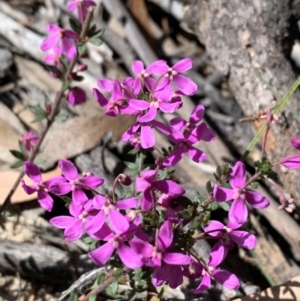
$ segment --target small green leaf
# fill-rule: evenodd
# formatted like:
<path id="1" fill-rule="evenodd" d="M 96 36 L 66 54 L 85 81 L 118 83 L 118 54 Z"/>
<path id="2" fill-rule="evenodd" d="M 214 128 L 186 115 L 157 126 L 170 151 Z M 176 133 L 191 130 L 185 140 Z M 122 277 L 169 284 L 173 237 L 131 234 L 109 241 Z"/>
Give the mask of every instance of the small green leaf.
<path id="1" fill-rule="evenodd" d="M 35 119 L 30 122 L 32 123 L 36 123 L 41 121 L 47 119 L 47 115 L 43 114 L 39 115 L 36 115 L 36 118 Z"/>
<path id="2" fill-rule="evenodd" d="M 104 273 L 102 273 L 97 277 L 96 281 L 97 285 L 99 285 L 103 283 L 105 281 L 106 277 Z"/>
<path id="3" fill-rule="evenodd" d="M 58 114 L 55 118 L 55 121 L 62 122 L 66 121 L 69 117 L 70 116 L 66 113 L 62 113 Z"/>
<path id="4" fill-rule="evenodd" d="M 140 152 L 140 149 L 137 149 L 135 148 L 131 150 L 128 152 L 128 154 L 133 155 L 135 155 Z"/>
<path id="5" fill-rule="evenodd" d="M 114 281 L 111 286 L 112 288 L 112 296 L 113 296 L 117 293 L 118 289 L 118 282 L 116 281 Z"/>
<path id="6" fill-rule="evenodd" d="M 64 92 L 69 89 L 70 85 L 70 81 L 66 80 L 65 80 L 62 85 L 61 87 L 61 91 Z"/>
<path id="7" fill-rule="evenodd" d="M 21 153 L 25 153 L 24 145 L 23 145 L 22 141 L 18 140 L 18 143 L 19 149 Z"/>
<path id="8" fill-rule="evenodd" d="M 23 161 L 27 159 L 25 157 L 24 154 L 19 151 L 15 150 L 9 150 L 12 155 L 16 158 L 20 160 L 24 160 Z"/>
<path id="9" fill-rule="evenodd" d="M 211 193 L 213 190 L 212 186 L 211 181 L 208 181 L 206 184 L 206 189 L 208 193 Z"/>
<path id="10" fill-rule="evenodd" d="M 94 45 L 97 46 L 98 46 L 102 45 L 103 41 L 101 38 L 93 37 L 89 39 L 89 42 Z"/>
<path id="11" fill-rule="evenodd" d="M 114 277 L 118 277 L 119 276 L 123 273 L 123 269 L 121 268 L 119 268 L 115 270 L 113 274 Z"/>
<path id="12" fill-rule="evenodd" d="M 63 66 L 63 70 L 66 72 L 68 69 L 69 63 L 65 55 L 61 55 L 60 61 L 62 66 Z"/>
<path id="13" fill-rule="evenodd" d="M 47 160 L 45 159 L 40 158 L 36 160 L 34 160 L 34 163 L 39 166 L 41 166 L 46 163 Z"/>
<path id="14" fill-rule="evenodd" d="M 30 105 L 28 106 L 31 111 L 36 115 L 47 115 L 47 111 L 40 107 L 42 106 L 39 105 Z"/>
<path id="15" fill-rule="evenodd" d="M 84 80 L 85 78 L 86 77 L 79 75 L 77 75 L 73 77 L 74 82 L 75 81 L 79 81 L 79 82 Z"/>
<path id="16" fill-rule="evenodd" d="M 90 37 L 92 38 L 96 37 L 94 38 L 101 38 L 103 35 L 105 31 L 105 29 L 102 29 L 98 30 L 94 32 L 93 33 Z"/>
<path id="17" fill-rule="evenodd" d="M 218 202 L 217 202 L 213 201 L 215 202 L 210 203 L 208 207 L 208 209 L 212 210 L 213 211 L 217 210 L 219 206 Z"/>
<path id="18" fill-rule="evenodd" d="M 87 48 L 86 43 L 82 43 L 78 45 L 78 50 L 79 56 L 81 56 L 85 54 L 87 50 Z"/>
<path id="19" fill-rule="evenodd" d="M 81 23 L 77 20 L 73 18 L 69 18 L 69 23 L 71 27 L 75 32 L 79 34 L 80 33 L 82 28 Z"/>
<path id="20" fill-rule="evenodd" d="M 47 104 L 51 104 L 51 101 L 48 95 L 46 93 L 44 97 L 44 101 L 45 107 Z"/>
<path id="21" fill-rule="evenodd" d="M 133 170 L 138 168 L 138 166 L 134 163 L 128 161 L 124 161 L 124 164 L 129 168 Z"/>
<path id="22" fill-rule="evenodd" d="M 258 188 L 259 184 L 258 182 L 254 182 L 250 184 L 251 188 L 256 189 Z"/>
<path id="23" fill-rule="evenodd" d="M 70 301 L 78 301 L 78 295 L 76 291 L 74 290 L 73 290 L 70 297 Z"/>
<path id="24" fill-rule="evenodd" d="M 19 167 L 23 166 L 24 161 L 18 160 L 20 161 L 17 161 L 11 165 L 10 164 L 10 168 L 15 169 L 19 168 Z"/>
<path id="25" fill-rule="evenodd" d="M 88 236 L 83 238 L 82 237 L 82 241 L 86 244 L 91 244 L 94 240 L 94 239 Z"/>
<path id="26" fill-rule="evenodd" d="M 200 225 L 201 226 L 199 222 L 194 220 L 189 224 L 189 230 L 193 230 L 200 229 Z"/>
<path id="27" fill-rule="evenodd" d="M 89 301 L 96 301 L 97 298 L 97 294 L 93 295 L 89 298 Z"/>
<path id="28" fill-rule="evenodd" d="M 219 206 L 225 211 L 229 211 L 230 207 L 228 203 L 229 202 L 218 202 Z"/>
<path id="29" fill-rule="evenodd" d="M 97 27 L 95 24 L 90 28 L 89 29 L 87 32 L 87 36 L 90 37 L 94 35 L 96 31 Z"/>
<path id="30" fill-rule="evenodd" d="M 70 197 L 66 196 L 61 196 L 61 198 L 65 203 L 69 205 L 72 201 L 72 199 Z"/>
<path id="31" fill-rule="evenodd" d="M 188 210 L 183 210 L 179 212 L 178 211 L 178 216 L 184 219 L 185 220 L 186 220 L 190 219 L 192 215 L 191 214 Z"/>

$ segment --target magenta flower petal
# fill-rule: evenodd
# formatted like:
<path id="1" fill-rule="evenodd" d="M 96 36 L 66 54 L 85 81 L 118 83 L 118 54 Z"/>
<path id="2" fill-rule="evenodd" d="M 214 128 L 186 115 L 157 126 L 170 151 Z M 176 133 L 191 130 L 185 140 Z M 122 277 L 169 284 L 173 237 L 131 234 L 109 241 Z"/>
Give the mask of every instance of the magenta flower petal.
<path id="1" fill-rule="evenodd" d="M 153 191 L 149 188 L 145 190 L 141 200 L 141 209 L 147 211 L 151 210 L 153 206 L 154 201 L 153 200 Z"/>
<path id="2" fill-rule="evenodd" d="M 62 30 L 61 29 L 58 25 L 51 23 L 47 25 L 46 29 L 48 32 L 53 34 L 58 33 Z"/>
<path id="3" fill-rule="evenodd" d="M 59 216 L 52 218 L 49 222 L 55 227 L 57 228 L 64 229 L 71 226 L 74 222 L 74 218 L 70 216 Z"/>
<path id="4" fill-rule="evenodd" d="M 150 106 L 149 102 L 142 100 L 134 99 L 130 99 L 129 101 L 129 105 L 138 110 L 145 110 L 149 108 Z"/>
<path id="5" fill-rule="evenodd" d="M 168 221 L 165 221 L 159 229 L 158 236 L 158 240 L 157 244 L 160 249 L 167 249 L 171 244 L 173 240 L 173 231 L 171 222 L 167 220 Z"/>
<path id="6" fill-rule="evenodd" d="M 193 144 L 196 143 L 201 140 L 203 136 L 207 129 L 207 127 L 205 123 L 201 123 L 201 124 L 197 126 L 197 127 L 193 129 L 189 137 L 188 136 L 188 141 Z"/>
<path id="7" fill-rule="evenodd" d="M 292 137 L 290 140 L 291 145 L 295 148 L 299 150 L 300 150 L 300 139 L 296 137 Z"/>
<path id="8" fill-rule="evenodd" d="M 201 121 L 203 118 L 205 110 L 204 106 L 200 104 L 201 105 L 197 105 L 192 112 L 189 119 L 190 122 L 195 124 Z"/>
<path id="9" fill-rule="evenodd" d="M 124 199 L 119 201 L 115 204 L 116 208 L 121 209 L 126 209 L 133 208 L 137 206 L 139 201 L 137 198 L 133 197 L 132 198 Z"/>
<path id="10" fill-rule="evenodd" d="M 80 179 L 80 182 L 87 186 L 86 187 L 94 189 L 98 187 L 103 184 L 104 180 L 104 179 L 101 178 L 94 175 L 88 175 L 90 176 L 86 176 Z"/>
<path id="11" fill-rule="evenodd" d="M 48 51 L 56 46 L 59 41 L 59 35 L 57 34 L 53 35 L 51 35 L 43 40 L 40 46 L 40 49 L 44 52 Z"/>
<path id="12" fill-rule="evenodd" d="M 27 194 L 30 195 L 37 191 L 37 190 L 36 186 L 32 185 L 26 185 L 25 181 L 22 178 L 21 183 L 22 187 Z"/>
<path id="13" fill-rule="evenodd" d="M 217 267 L 224 259 L 226 256 L 228 252 L 228 250 L 220 241 L 216 243 L 211 250 L 209 261 L 208 265 L 213 267 Z"/>
<path id="14" fill-rule="evenodd" d="M 93 94 L 100 106 L 103 107 L 107 106 L 108 102 L 108 101 L 105 97 L 98 89 L 95 88 L 91 91 L 93 91 Z"/>
<path id="15" fill-rule="evenodd" d="M 167 167 L 171 167 L 174 166 L 182 159 L 185 152 L 184 148 L 181 147 L 173 151 L 165 158 L 163 162 L 163 166 Z"/>
<path id="16" fill-rule="evenodd" d="M 152 284 L 155 286 L 160 286 L 164 284 L 168 278 L 170 272 L 166 265 L 163 265 L 165 266 L 155 268 L 153 273 L 152 276 Z"/>
<path id="17" fill-rule="evenodd" d="M 37 165 L 30 161 L 26 161 L 24 164 L 24 170 L 26 174 L 33 182 L 38 183 L 42 181 L 42 176 L 40 171 Z"/>
<path id="18" fill-rule="evenodd" d="M 61 41 L 62 48 L 62 52 L 65 53 L 68 59 L 71 60 L 77 55 L 77 51 L 75 46 L 72 41 L 68 38 L 62 38 Z"/>
<path id="19" fill-rule="evenodd" d="M 82 205 L 78 204 L 74 204 L 74 202 L 72 202 L 69 206 L 69 211 L 72 216 L 77 217 L 82 213 L 83 213 L 84 207 Z"/>
<path id="20" fill-rule="evenodd" d="M 246 172 L 244 163 L 238 160 L 232 169 L 232 171 L 230 175 L 230 183 L 232 187 L 237 188 L 242 188 L 246 182 Z"/>
<path id="21" fill-rule="evenodd" d="M 173 253 L 166 252 L 163 256 L 163 261 L 167 263 L 167 264 L 174 265 L 187 265 L 191 262 L 191 258 L 187 255 L 186 255 L 179 253 Z"/>
<path id="22" fill-rule="evenodd" d="M 102 207 L 105 203 L 106 199 L 104 196 L 100 195 L 96 195 L 93 199 L 92 201 L 93 205 L 96 209 L 102 209 Z"/>
<path id="23" fill-rule="evenodd" d="M 66 181 L 66 179 L 62 176 L 56 176 L 54 177 L 49 179 L 45 181 L 43 181 L 43 183 L 48 189 L 52 183 L 61 182 L 61 183 L 65 183 Z"/>
<path id="24" fill-rule="evenodd" d="M 175 84 L 179 89 L 181 91 L 185 94 L 187 95 L 191 95 L 195 94 L 198 88 L 198 86 L 192 80 L 185 76 L 180 74 L 177 74 L 174 78 L 173 80 Z"/>
<path id="25" fill-rule="evenodd" d="M 151 257 L 154 249 L 154 247 L 148 243 L 140 239 L 135 237 L 135 238 L 130 241 L 129 243 L 131 247 L 137 254 L 141 254 L 142 256 L 147 258 Z"/>
<path id="26" fill-rule="evenodd" d="M 246 199 L 250 205 L 257 209 L 263 209 L 269 206 L 270 204 L 269 200 L 265 197 L 259 193 L 255 191 L 246 190 L 245 193 Z"/>
<path id="27" fill-rule="evenodd" d="M 134 80 L 133 89 L 133 93 L 136 95 L 138 95 L 141 90 L 142 86 L 142 82 L 140 77 L 138 77 Z"/>
<path id="28" fill-rule="evenodd" d="M 296 168 L 300 168 L 300 156 L 298 155 L 290 155 L 285 157 L 280 160 L 280 164 L 286 167 L 287 168 L 291 168 L 289 169 Z"/>
<path id="29" fill-rule="evenodd" d="M 82 220 L 79 219 L 75 221 L 71 226 L 66 228 L 64 232 L 65 237 L 67 241 L 74 241 L 80 239 L 83 233 L 83 224 Z"/>
<path id="30" fill-rule="evenodd" d="M 190 146 L 188 150 L 188 154 L 189 156 L 193 161 L 197 163 L 201 162 L 206 159 L 206 154 L 200 150 L 194 147 Z"/>
<path id="31" fill-rule="evenodd" d="M 78 6 L 77 1 L 72 0 L 68 3 L 67 7 L 70 12 L 73 12 L 76 8 L 77 10 L 77 4 Z"/>
<path id="32" fill-rule="evenodd" d="M 86 92 L 82 89 L 78 87 L 73 87 L 69 92 L 67 97 L 68 103 L 72 106 L 86 102 L 87 99 Z"/>
<path id="33" fill-rule="evenodd" d="M 167 101 L 171 100 L 173 95 L 173 90 L 169 76 L 161 80 L 157 86 L 157 88 L 155 92 L 155 97 L 162 100 Z"/>
<path id="34" fill-rule="evenodd" d="M 216 236 L 220 236 L 222 234 L 222 230 L 223 230 L 225 226 L 220 222 L 215 220 L 211 220 L 208 226 L 203 228 L 205 232 L 211 236 L 216 237 Z"/>
<path id="35" fill-rule="evenodd" d="M 144 191 L 152 185 L 148 182 L 148 181 L 143 178 L 139 177 L 136 177 L 136 192 L 142 192 Z"/>
<path id="36" fill-rule="evenodd" d="M 143 125 L 142 127 L 141 125 L 141 132 L 140 139 L 141 145 L 143 149 L 147 149 L 152 148 L 155 144 L 155 138 L 154 133 L 151 127 L 152 126 L 147 125 Z"/>
<path id="37" fill-rule="evenodd" d="M 86 221 L 86 225 L 85 230 L 87 233 L 95 233 L 99 231 L 102 227 L 106 219 L 105 213 L 102 209 L 96 216 L 92 217 Z"/>
<path id="38" fill-rule="evenodd" d="M 178 72 L 184 72 L 192 68 L 193 64 L 193 61 L 191 59 L 187 58 L 186 58 L 184 59 L 183 59 L 177 62 L 172 68 L 172 70 L 174 70 Z"/>
<path id="39" fill-rule="evenodd" d="M 231 240 L 233 241 L 240 246 L 247 249 L 254 249 L 255 246 L 257 241 L 255 235 L 245 231 L 241 231 L 235 230 L 229 234 Z"/>
<path id="40" fill-rule="evenodd" d="M 157 171 L 155 170 L 143 170 L 141 173 L 141 177 L 145 179 L 146 180 L 151 183 L 155 181 L 156 179 Z"/>
<path id="41" fill-rule="evenodd" d="M 143 115 L 138 117 L 138 121 L 142 123 L 147 123 L 151 121 L 156 118 L 157 112 L 157 108 L 155 106 L 151 106 L 149 110 L 148 110 L 146 114 Z"/>
<path id="42" fill-rule="evenodd" d="M 180 266 L 172 265 L 174 266 L 170 265 L 172 266 L 168 266 L 169 274 L 168 281 L 168 285 L 169 283 L 170 288 L 175 289 L 183 283 L 183 275 L 182 270 Z"/>
<path id="43" fill-rule="evenodd" d="M 53 182 L 49 187 L 49 191 L 54 194 L 57 195 L 64 195 L 70 192 L 72 187 L 70 183 L 66 182 Z"/>
<path id="44" fill-rule="evenodd" d="M 113 81 L 108 79 L 102 78 L 100 79 L 98 79 L 97 84 L 100 89 L 106 91 L 111 92 L 113 88 Z"/>
<path id="45" fill-rule="evenodd" d="M 103 240 L 107 241 L 114 236 L 114 234 L 110 228 L 106 223 L 104 223 L 100 230 L 94 233 L 88 232 L 88 235 L 94 239 L 97 240 Z"/>
<path id="46" fill-rule="evenodd" d="M 169 67 L 166 62 L 167 61 L 162 60 L 158 60 L 149 65 L 146 69 L 146 71 L 147 73 L 155 75 L 160 76 L 167 72 L 169 68 Z"/>
<path id="47" fill-rule="evenodd" d="M 38 190 L 38 201 L 42 208 L 50 212 L 52 210 L 53 206 L 53 200 L 51 196 L 46 192 L 43 190 Z"/>
<path id="48" fill-rule="evenodd" d="M 234 195 L 234 190 L 229 188 L 221 187 L 217 185 L 214 186 L 213 194 L 213 198 L 217 201 L 228 201 L 232 199 L 233 199 Z"/>
<path id="49" fill-rule="evenodd" d="M 173 113 L 179 108 L 179 104 L 181 103 L 177 102 L 174 102 L 170 103 L 166 102 L 162 102 L 159 104 L 159 108 L 162 112 L 167 113 Z"/>
<path id="50" fill-rule="evenodd" d="M 196 289 L 191 290 L 192 293 L 195 294 L 199 294 L 205 291 L 210 287 L 211 283 L 211 278 L 206 274 L 204 274 L 201 281 L 199 285 Z"/>
<path id="51" fill-rule="evenodd" d="M 123 233 L 127 231 L 129 227 L 129 224 L 125 216 L 120 213 L 116 210 L 110 210 L 108 214 L 108 219 L 109 217 L 110 224 L 115 233 L 118 234 Z"/>
<path id="52" fill-rule="evenodd" d="M 138 60 L 136 61 L 134 61 L 132 65 L 132 71 L 136 74 L 137 74 L 141 73 L 144 69 L 144 65 L 142 61 Z"/>
<path id="53" fill-rule="evenodd" d="M 229 213 L 229 219 L 234 222 L 242 224 L 247 220 L 248 214 L 248 210 L 246 205 L 243 199 L 239 198 L 235 200 L 234 200 L 230 208 Z"/>
<path id="54" fill-rule="evenodd" d="M 215 269 L 216 270 L 212 271 L 212 275 L 215 279 L 218 282 L 224 286 L 230 289 L 236 289 L 240 287 L 240 282 L 238 278 L 233 274 L 223 270 Z"/>
<path id="55" fill-rule="evenodd" d="M 72 199 L 75 205 L 76 204 L 81 205 L 85 203 L 88 199 L 85 193 L 80 189 L 74 189 L 72 193 Z"/>
<path id="56" fill-rule="evenodd" d="M 88 256 L 96 265 L 101 266 L 105 265 L 112 255 L 114 251 L 114 248 L 112 243 L 108 242 L 106 243 L 100 247 L 88 253 Z"/>
<path id="57" fill-rule="evenodd" d="M 156 120 L 153 120 L 151 123 L 155 128 L 161 132 L 166 135 L 168 135 L 172 132 L 171 131 L 170 127 L 163 123 Z"/>
<path id="58" fill-rule="evenodd" d="M 60 160 L 58 164 L 58 165 L 62 171 L 63 175 L 67 178 L 66 179 L 70 181 L 75 180 L 78 178 L 78 172 L 75 166 L 71 161 L 67 160 Z"/>
<path id="59" fill-rule="evenodd" d="M 141 257 L 136 253 L 129 247 L 124 243 L 120 243 L 119 248 L 118 246 L 117 252 L 121 260 L 125 266 L 131 269 L 136 269 L 142 266 L 143 263 Z"/>
<path id="60" fill-rule="evenodd" d="M 111 98 L 113 100 L 118 100 L 122 98 L 122 88 L 120 82 L 118 80 L 114 80 L 113 83 L 113 88 L 111 92 L 112 93 Z"/>
<path id="61" fill-rule="evenodd" d="M 171 180 L 160 180 L 158 181 L 157 181 L 153 184 L 156 188 L 162 192 L 171 196 L 179 196 L 184 194 L 185 192 L 185 191 L 180 185 L 175 182 Z"/>
<path id="62" fill-rule="evenodd" d="M 208 128 L 206 125 L 206 128 L 202 135 L 201 139 L 204 141 L 209 142 L 211 142 L 215 140 L 215 134 L 213 130 Z"/>
<path id="63" fill-rule="evenodd" d="M 181 130 L 186 126 L 187 122 L 181 118 L 177 117 L 174 118 L 170 120 L 170 124 L 171 128 L 176 130 L 179 131 Z"/>

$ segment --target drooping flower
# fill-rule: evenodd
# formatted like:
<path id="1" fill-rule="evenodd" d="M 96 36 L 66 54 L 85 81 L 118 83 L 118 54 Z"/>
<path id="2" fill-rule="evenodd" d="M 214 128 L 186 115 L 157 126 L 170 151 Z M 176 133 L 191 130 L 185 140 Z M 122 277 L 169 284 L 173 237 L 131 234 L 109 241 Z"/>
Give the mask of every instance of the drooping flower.
<path id="1" fill-rule="evenodd" d="M 279 162 L 279 163 L 287 168 L 291 169 L 296 168 L 300 168 L 300 155 L 298 154 L 294 154 L 296 155 L 289 155 L 285 157 L 282 158 Z M 296 137 L 292 137 L 290 141 L 291 145 L 298 150 L 300 150 L 300 139 Z"/>
<path id="2" fill-rule="evenodd" d="M 50 36 L 44 39 L 42 42 L 40 47 L 42 51 L 46 52 L 54 48 L 59 44 L 60 44 L 62 52 L 63 53 L 64 53 L 69 60 L 73 59 L 76 56 L 77 52 L 76 48 L 73 41 L 71 40 L 76 40 L 78 39 L 78 35 L 74 32 L 70 30 L 60 28 L 58 25 L 54 24 L 49 24 L 48 23 L 47 30 L 50 34 Z"/>
<path id="3" fill-rule="evenodd" d="M 60 183 L 64 183 L 65 181 L 64 177 L 60 176 L 55 177 L 45 181 L 42 180 L 42 175 L 37 165 L 32 162 L 28 161 L 27 160 L 24 164 L 24 168 L 25 174 L 36 184 L 34 185 L 27 185 L 24 180 L 21 180 L 22 184 L 22 187 L 26 193 L 30 195 L 34 193 L 35 192 L 37 192 L 38 202 L 40 203 L 41 207 L 48 211 L 51 211 L 53 207 L 53 200 L 51 196 L 49 194 L 50 187 L 53 182 Z"/>
<path id="4" fill-rule="evenodd" d="M 68 4 L 68 9 L 71 13 L 72 12 L 75 10 L 77 10 L 79 20 L 80 20 L 82 24 L 85 20 L 88 13 L 89 6 L 90 7 L 95 7 L 96 5 L 96 3 L 94 1 L 90 0 L 70 0 Z"/>
<path id="5" fill-rule="evenodd" d="M 30 132 L 26 132 L 23 136 L 21 140 L 22 143 L 24 147 L 27 151 L 31 151 L 33 150 L 35 145 L 38 141 L 39 140 L 39 136 Z"/>
<path id="6" fill-rule="evenodd" d="M 227 271 L 217 268 L 226 256 L 227 253 L 226 248 L 223 247 L 222 244 L 216 244 L 212 249 L 210 255 L 209 261 L 206 268 L 200 263 L 194 262 L 191 264 L 193 272 L 193 274 L 189 274 L 189 269 L 187 275 L 188 277 L 197 278 L 202 277 L 202 278 L 197 288 L 190 291 L 194 294 L 198 294 L 206 291 L 210 287 L 211 283 L 211 278 L 215 279 L 218 282 L 225 287 L 232 289 L 236 289 L 240 286 L 240 282 L 238 278 L 233 274 Z"/>
<path id="7" fill-rule="evenodd" d="M 239 224 L 243 224 L 246 220 L 248 215 L 248 210 L 246 205 L 246 201 L 253 207 L 257 209 L 262 209 L 268 207 L 270 203 L 266 197 L 257 192 L 253 190 L 248 189 L 245 187 L 246 181 L 246 172 L 244 162 L 238 161 L 234 166 L 230 175 L 230 184 L 232 188 L 227 188 L 216 185 L 214 187 L 213 196 L 216 201 L 228 201 L 234 199 L 230 209 L 229 214 L 230 221 L 234 221 Z"/>
<path id="8" fill-rule="evenodd" d="M 79 87 L 72 87 L 69 91 L 67 98 L 68 103 L 72 106 L 86 102 L 87 98 L 86 96 L 86 92 L 82 89 Z"/>
<path id="9" fill-rule="evenodd" d="M 220 241 L 227 249 L 232 249 L 235 243 L 240 246 L 247 249 L 253 249 L 256 244 L 256 236 L 246 231 L 238 230 L 242 225 L 237 223 L 235 219 L 234 220 L 230 220 L 231 217 L 229 215 L 229 222 L 226 226 L 220 222 L 215 220 L 211 220 L 208 226 L 204 228 L 204 231 L 210 236 L 214 237 Z"/>
<path id="10" fill-rule="evenodd" d="M 136 192 L 141 192 L 143 193 L 141 202 L 141 206 L 142 210 L 151 210 L 151 209 L 155 203 L 156 199 L 156 195 L 154 194 L 158 191 L 171 196 L 178 196 L 182 195 L 186 192 L 180 185 L 175 182 L 171 180 L 157 180 L 156 178 L 157 174 L 157 170 L 145 170 L 141 172 L 140 177 L 136 177 Z"/>
<path id="11" fill-rule="evenodd" d="M 50 190 L 53 194 L 60 195 L 64 195 L 72 191 L 72 199 L 74 203 L 80 205 L 85 203 L 87 199 L 85 194 L 83 190 L 95 189 L 102 185 L 105 180 L 92 174 L 88 174 L 83 176 L 84 177 L 79 178 L 78 172 L 75 166 L 71 161 L 67 160 L 60 160 L 58 164 L 63 174 L 67 181 L 63 183 L 61 182 L 53 182 L 50 186 Z"/>

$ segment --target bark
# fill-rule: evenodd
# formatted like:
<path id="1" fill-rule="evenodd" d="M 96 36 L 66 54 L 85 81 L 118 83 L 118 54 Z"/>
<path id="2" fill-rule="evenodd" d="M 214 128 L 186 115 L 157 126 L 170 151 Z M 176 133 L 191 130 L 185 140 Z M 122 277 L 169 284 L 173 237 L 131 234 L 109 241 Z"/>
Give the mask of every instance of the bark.
<path id="1" fill-rule="evenodd" d="M 193 1 L 185 16 L 185 21 L 198 35 L 201 41 L 206 47 L 218 71 L 227 76 L 231 88 L 238 102 L 246 115 L 256 114 L 272 103 L 274 99 L 272 94 L 255 73 L 253 69 L 257 68 L 263 75 L 265 79 L 283 95 L 286 93 L 296 79 L 295 69 L 289 57 L 295 38 L 299 38 L 297 23 L 300 13 L 300 0 L 284 0 L 280 1 L 260 0 L 200 0 Z M 285 109 L 280 116 L 279 122 L 272 125 L 267 146 L 267 155 L 272 163 L 285 155 L 293 151 L 288 140 L 293 136 L 299 136 L 300 127 L 296 120 L 292 118 L 292 114 Z M 296 204 L 300 205 L 300 194 L 298 177 L 294 170 L 284 173 L 278 169 L 283 186 L 294 196 Z M 298 115 L 299 113 L 299 90 L 290 101 L 289 104 Z M 255 123 L 256 130 L 263 124 Z"/>

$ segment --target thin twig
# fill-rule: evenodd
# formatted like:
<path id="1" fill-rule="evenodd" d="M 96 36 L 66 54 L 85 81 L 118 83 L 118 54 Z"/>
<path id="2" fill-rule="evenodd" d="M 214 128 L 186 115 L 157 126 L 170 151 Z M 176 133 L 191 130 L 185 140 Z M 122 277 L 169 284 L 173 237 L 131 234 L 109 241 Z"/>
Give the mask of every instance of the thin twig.
<path id="1" fill-rule="evenodd" d="M 29 161 L 33 161 L 39 152 L 40 147 L 46 136 L 49 130 L 52 125 L 64 99 L 64 90 L 62 89 L 64 81 L 68 80 L 76 64 L 78 59 L 78 53 L 77 56 L 73 58 L 65 74 L 63 83 L 62 83 L 60 91 L 57 93 L 54 101 L 54 105 L 50 114 L 48 118 L 47 117 L 47 122 L 46 126 L 40 135 L 40 137 L 31 154 L 28 159 Z M 1 214 L 10 204 L 11 198 L 25 174 L 24 169 L 19 175 L 0 209 Z M 93 16 L 93 10 L 92 6 L 89 10 L 87 17 L 83 25 L 80 36 L 80 40 L 83 40 L 85 37 Z"/>

